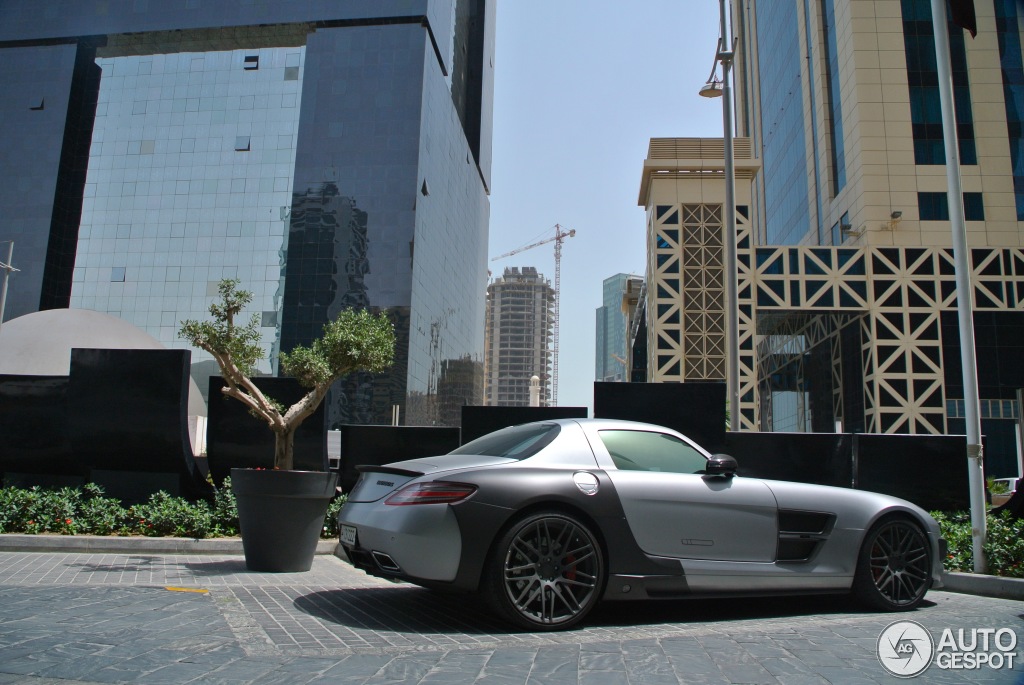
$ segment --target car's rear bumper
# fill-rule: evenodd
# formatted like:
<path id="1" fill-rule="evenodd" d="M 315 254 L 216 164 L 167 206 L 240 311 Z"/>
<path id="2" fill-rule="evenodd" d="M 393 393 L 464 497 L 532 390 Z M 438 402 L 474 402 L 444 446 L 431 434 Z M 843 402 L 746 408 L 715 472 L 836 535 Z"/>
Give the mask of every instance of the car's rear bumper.
<path id="1" fill-rule="evenodd" d="M 458 524 L 448 504 L 427 504 L 411 506 L 390 506 L 379 502 L 367 503 L 349 503 L 339 511 L 339 531 L 343 526 L 354 527 L 357 535 L 354 544 L 342 542 L 341 547 L 351 564 L 373 575 L 387 578 L 417 581 L 450 582 L 455 579 L 462 551 L 462 543 Z"/>

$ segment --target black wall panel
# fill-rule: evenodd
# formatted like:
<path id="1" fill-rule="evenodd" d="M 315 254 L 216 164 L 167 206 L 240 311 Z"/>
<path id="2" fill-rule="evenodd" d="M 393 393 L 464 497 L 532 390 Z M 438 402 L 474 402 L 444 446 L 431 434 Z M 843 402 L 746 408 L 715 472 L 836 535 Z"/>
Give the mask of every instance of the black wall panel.
<path id="1" fill-rule="evenodd" d="M 74 458 L 67 423 L 67 398 L 68 376 L 17 376 L 1 375 L 0 380 L 0 470 L 10 482 L 12 474 L 24 474 L 74 476 L 84 479 L 88 472 L 87 465 Z"/>
<path id="2" fill-rule="evenodd" d="M 174 494 L 194 496 L 205 493 L 207 489 L 192 455 L 187 423 L 188 382 L 191 353 L 185 350 L 140 350 L 72 349 L 67 406 L 71 446 L 76 459 L 89 465 L 90 479 L 105 486 L 109 495 L 128 500 L 144 500 L 158 488 Z"/>
<path id="3" fill-rule="evenodd" d="M 398 461 L 445 454 L 460 446 L 460 429 L 456 427 L 382 426 L 374 425 L 345 425 L 340 428 L 341 439 L 340 480 L 343 492 L 350 492 L 358 478 L 357 465 L 380 465 Z"/>
<path id="4" fill-rule="evenodd" d="M 275 436 L 266 423 L 250 414 L 245 406 L 237 400 L 223 395 L 221 389 L 226 386 L 221 376 L 210 376 L 207 434 L 207 455 L 210 472 L 215 482 L 220 483 L 230 474 L 230 468 L 273 468 Z M 328 467 L 326 445 L 325 412 L 323 404 L 304 421 L 296 432 L 294 442 L 294 466 L 295 470 L 326 471 Z M 294 378 L 267 377 L 252 378 L 259 390 L 288 408 L 307 392 Z"/>
<path id="5" fill-rule="evenodd" d="M 853 438 L 848 434 L 822 433 L 773 433 L 727 432 L 722 451 L 737 459 L 741 476 L 793 481 L 843 487 L 850 487 L 853 480 L 851 455 Z"/>
<path id="6" fill-rule="evenodd" d="M 965 510 L 969 508 L 968 474 L 965 436 L 856 434 L 854 447 L 855 481 L 857 489 L 876 491 L 906 499 L 927 510 Z"/>
<path id="7" fill-rule="evenodd" d="M 567 418 L 587 418 L 588 412 L 587 407 L 504 407 L 482 406 L 462 406 L 462 440 L 464 444 L 489 433 L 509 426 L 544 420 Z"/>
<path id="8" fill-rule="evenodd" d="M 681 432 L 711 451 L 720 451 L 725 432 L 726 384 L 715 382 L 660 383 L 627 383 L 595 382 L 594 387 L 594 417 L 599 418 L 610 418 L 646 422 L 662 425 Z"/>

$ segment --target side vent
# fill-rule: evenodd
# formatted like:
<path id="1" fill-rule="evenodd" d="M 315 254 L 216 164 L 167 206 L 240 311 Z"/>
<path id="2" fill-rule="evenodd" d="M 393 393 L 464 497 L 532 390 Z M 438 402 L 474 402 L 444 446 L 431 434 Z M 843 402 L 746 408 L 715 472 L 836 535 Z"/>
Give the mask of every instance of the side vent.
<path id="1" fill-rule="evenodd" d="M 805 562 L 812 558 L 821 544 L 832 533 L 836 516 L 832 513 L 789 510 L 780 510 L 778 514 L 779 536 L 776 561 L 797 562 Z"/>

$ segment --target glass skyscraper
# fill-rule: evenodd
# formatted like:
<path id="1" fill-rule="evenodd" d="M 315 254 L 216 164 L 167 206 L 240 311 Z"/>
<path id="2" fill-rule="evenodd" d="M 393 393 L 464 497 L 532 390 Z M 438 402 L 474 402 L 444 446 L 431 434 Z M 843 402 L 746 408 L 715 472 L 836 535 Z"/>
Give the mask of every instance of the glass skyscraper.
<path id="1" fill-rule="evenodd" d="M 618 382 L 627 380 L 627 318 L 623 308 L 623 299 L 627 293 L 627 284 L 631 279 L 640 280 L 636 276 L 620 273 L 605 279 L 602 288 L 602 306 L 596 309 L 595 362 L 595 380 Z"/>
<path id="2" fill-rule="evenodd" d="M 453 364 L 482 380 L 483 321 L 489 188 L 494 5 L 486 0 L 253 3 L 186 0 L 175 3 L 11 0 L 0 4 L 0 117 L 7 156 L 0 160 L 0 197 L 9 211 L 0 240 L 14 239 L 17 273 L 10 283 L 6 319 L 42 309 L 69 307 L 108 312 L 141 327 L 169 347 L 186 347 L 176 336 L 181 319 L 204 318 L 221 278 L 237 278 L 255 296 L 249 309 L 259 320 L 267 357 L 259 371 L 276 374 L 276 353 L 313 340 L 326 322 L 345 306 L 388 311 L 400 339 L 394 368 L 378 377 L 353 376 L 338 385 L 328 401 L 331 423 L 388 423 L 397 404 L 405 424 L 436 423 L 444 392 L 443 372 Z M 215 363 L 195 350 L 193 370 L 202 387 Z"/>

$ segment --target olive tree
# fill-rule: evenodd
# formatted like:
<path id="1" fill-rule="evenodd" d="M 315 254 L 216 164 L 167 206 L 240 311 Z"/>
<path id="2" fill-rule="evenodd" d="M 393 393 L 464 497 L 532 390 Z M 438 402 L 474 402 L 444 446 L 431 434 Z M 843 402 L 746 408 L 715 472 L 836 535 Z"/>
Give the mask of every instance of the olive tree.
<path id="1" fill-rule="evenodd" d="M 260 343 L 259 324 L 255 313 L 245 325 L 237 321 L 242 310 L 253 299 L 250 292 L 238 289 L 240 281 L 226 278 L 219 283 L 220 300 L 210 305 L 211 321 L 184 320 L 178 335 L 194 346 L 210 353 L 220 367 L 225 383 L 223 394 L 241 401 L 254 416 L 266 422 L 275 435 L 274 469 L 293 469 L 295 431 L 306 418 L 315 412 L 334 381 L 354 371 L 381 372 L 393 363 L 395 343 L 394 325 L 383 313 L 374 315 L 365 310 L 346 309 L 324 326 L 323 334 L 308 347 L 298 346 L 289 352 L 280 354 L 280 367 L 284 374 L 294 376 L 308 392 L 288 409 L 259 390 L 250 378 L 263 353 Z"/>

